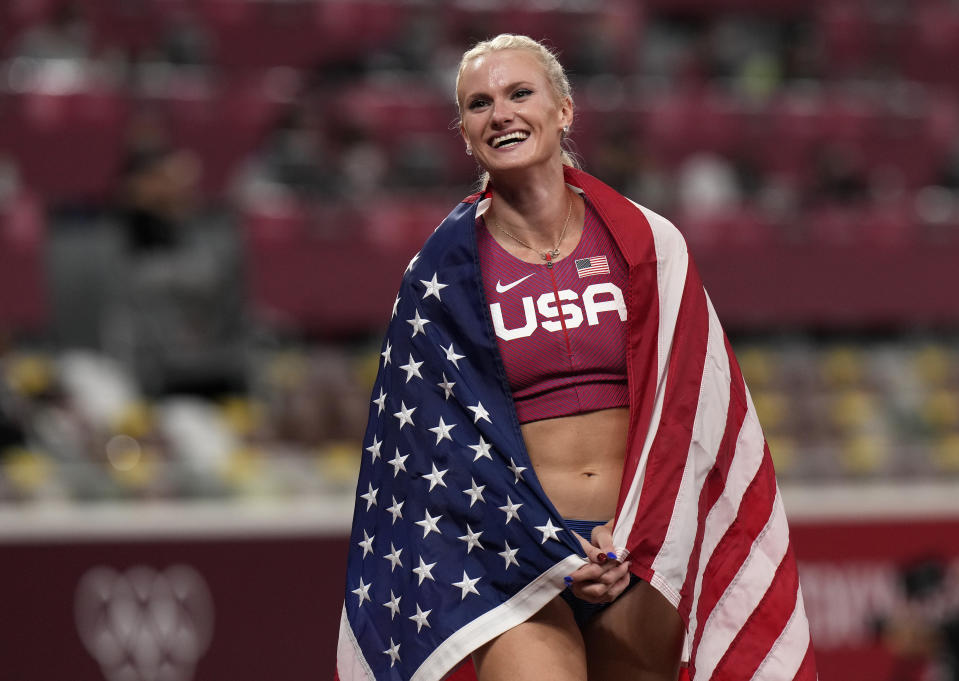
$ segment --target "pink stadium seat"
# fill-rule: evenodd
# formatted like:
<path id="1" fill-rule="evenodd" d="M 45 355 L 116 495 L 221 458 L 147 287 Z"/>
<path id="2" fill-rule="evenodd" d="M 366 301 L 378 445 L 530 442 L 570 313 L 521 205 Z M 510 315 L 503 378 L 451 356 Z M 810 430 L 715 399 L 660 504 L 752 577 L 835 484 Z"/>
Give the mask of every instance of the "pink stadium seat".
<path id="1" fill-rule="evenodd" d="M 0 332 L 11 331 L 39 331 L 47 319 L 47 310 L 45 258 L 45 234 L 46 230 L 43 206 L 36 195 L 28 191 L 23 191 L 0 210 Z"/>
<path id="2" fill-rule="evenodd" d="M 85 199 L 103 199 L 110 193 L 120 162 L 123 130 L 128 113 L 128 102 L 119 94 L 108 92 L 81 92 L 69 94 L 22 93 L 13 99 L 7 125 L 11 127 L 6 134 L 10 151 L 19 162 L 25 181 L 52 202 Z"/>
<path id="3" fill-rule="evenodd" d="M 397 198 L 364 209 L 309 207 L 294 203 L 252 209 L 243 218 L 247 291 L 256 314 L 274 324 L 333 335 L 379 328 L 388 312 L 405 267 L 424 239 L 445 216 L 447 206 L 424 200 L 405 200 Z M 330 295 L 330 286 L 336 286 L 336 295 Z"/>
<path id="4" fill-rule="evenodd" d="M 826 55 L 826 65 L 829 76 L 838 77 L 861 75 L 869 67 L 873 50 L 872 38 L 874 30 L 863 6 L 852 2 L 833 2 L 826 5 L 820 12 L 818 18 L 818 28 L 821 33 Z"/>
<path id="5" fill-rule="evenodd" d="M 909 25 L 903 50 L 901 56 L 903 71 L 907 77 L 927 82 L 941 83 L 957 90 L 955 66 L 959 61 L 959 10 L 954 5 L 938 3 L 929 3 L 917 9 L 914 14 L 916 20 Z"/>
<path id="6" fill-rule="evenodd" d="M 776 100 L 771 104 L 766 114 L 765 143 L 759 145 L 760 167 L 766 170 L 788 178 L 802 186 L 808 182 L 811 158 L 814 148 L 822 140 L 822 104 L 818 97 L 784 97 Z"/>
<path id="7" fill-rule="evenodd" d="M 681 159 L 693 152 L 711 152 L 730 155 L 740 151 L 748 115 L 742 105 L 733 98 L 716 92 L 689 90 L 684 90 L 671 95 L 656 97 L 641 116 L 647 138 L 651 144 L 664 154 L 666 158 Z"/>
<path id="8" fill-rule="evenodd" d="M 779 239 L 775 226 L 770 224 L 755 210 L 750 207 L 739 207 L 698 215 L 684 215 L 677 218 L 676 224 L 681 226 L 682 231 L 692 250 L 713 248 L 742 247 L 765 247 L 776 243 Z"/>
<path id="9" fill-rule="evenodd" d="M 914 189 L 922 187 L 935 181 L 937 172 L 950 148 L 936 141 L 930 119 L 924 106 L 917 106 L 917 110 L 906 114 L 886 113 L 877 120 L 875 133 L 868 138 L 864 147 L 867 163 L 873 168 L 890 167 L 901 173 L 907 187 Z"/>
<path id="10" fill-rule="evenodd" d="M 919 236 L 919 230 L 914 218 L 911 204 L 907 199 L 877 204 L 843 206 L 837 205 L 824 205 L 810 213 L 808 221 L 809 236 L 812 242 L 827 246 L 858 246 L 872 248 L 889 249 L 916 246 Z"/>
<path id="11" fill-rule="evenodd" d="M 255 149 L 272 122 L 278 105 L 265 95 L 263 76 L 256 74 L 224 82 L 221 87 L 200 94 L 171 99 L 160 103 L 168 118 L 173 142 L 198 154 L 203 163 L 202 189 L 207 195 L 216 196 L 225 190 L 238 165 Z"/>

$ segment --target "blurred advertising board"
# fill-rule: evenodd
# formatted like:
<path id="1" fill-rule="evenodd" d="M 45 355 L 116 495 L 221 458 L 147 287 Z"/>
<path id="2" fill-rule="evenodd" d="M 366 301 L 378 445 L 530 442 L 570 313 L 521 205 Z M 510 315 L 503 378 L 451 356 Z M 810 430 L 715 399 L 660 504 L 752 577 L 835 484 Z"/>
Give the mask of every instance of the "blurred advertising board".
<path id="1" fill-rule="evenodd" d="M 4 678 L 39 681 L 68 678 L 78 681 L 306 680 L 332 678 L 352 502 L 345 500 L 274 505 L 188 504 L 120 505 L 73 508 L 0 509 L 0 656 Z M 784 493 L 822 681 L 870 681 L 937 678 L 951 653 L 942 632 L 959 620 L 959 495 L 947 487 L 829 488 Z"/>

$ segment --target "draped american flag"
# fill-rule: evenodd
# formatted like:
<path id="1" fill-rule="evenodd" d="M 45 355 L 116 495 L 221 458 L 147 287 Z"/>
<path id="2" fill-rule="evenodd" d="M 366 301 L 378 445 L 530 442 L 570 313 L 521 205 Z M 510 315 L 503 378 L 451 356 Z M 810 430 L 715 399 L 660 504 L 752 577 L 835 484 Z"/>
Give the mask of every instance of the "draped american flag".
<path id="1" fill-rule="evenodd" d="M 371 402 L 355 508 L 337 662 L 339 679 L 440 679 L 479 646 L 527 618 L 564 589 L 563 578 L 584 563 L 583 552 L 535 478 L 523 441 L 483 296 L 476 250 L 476 195 L 458 205 L 409 264 L 394 305 Z M 629 265 L 630 430 L 613 542 L 631 557 L 633 570 L 677 606 L 688 628 L 684 653 L 692 679 L 815 680 L 814 660 L 783 508 L 762 432 L 737 364 L 679 233 L 663 218 L 629 201 L 587 174 L 567 168 L 567 182 L 585 192 L 607 224 Z"/>

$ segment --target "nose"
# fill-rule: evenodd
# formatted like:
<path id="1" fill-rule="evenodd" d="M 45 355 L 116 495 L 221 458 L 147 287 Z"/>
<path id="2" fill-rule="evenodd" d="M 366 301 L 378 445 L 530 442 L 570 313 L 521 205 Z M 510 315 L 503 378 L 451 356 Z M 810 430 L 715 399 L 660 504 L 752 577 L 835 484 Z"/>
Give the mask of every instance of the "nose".
<path id="1" fill-rule="evenodd" d="M 501 128 L 505 127 L 512 121 L 513 113 L 509 100 L 498 100 L 493 102 L 493 108 L 491 116 L 491 125 L 495 128 Z"/>

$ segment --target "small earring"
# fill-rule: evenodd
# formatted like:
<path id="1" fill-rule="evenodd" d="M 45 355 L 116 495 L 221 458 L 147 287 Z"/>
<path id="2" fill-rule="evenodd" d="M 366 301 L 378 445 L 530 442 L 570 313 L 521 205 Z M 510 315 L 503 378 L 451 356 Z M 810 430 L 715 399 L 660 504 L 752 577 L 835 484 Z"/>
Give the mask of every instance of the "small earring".
<path id="1" fill-rule="evenodd" d="M 466 154 L 468 155 L 472 155 L 473 152 L 472 151 L 471 147 L 467 146 L 466 149 Z"/>
<path id="2" fill-rule="evenodd" d="M 563 137 L 565 137 L 569 135 L 569 126 L 567 125 L 568 126 L 563 126 L 562 131 Z"/>

